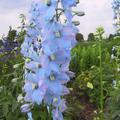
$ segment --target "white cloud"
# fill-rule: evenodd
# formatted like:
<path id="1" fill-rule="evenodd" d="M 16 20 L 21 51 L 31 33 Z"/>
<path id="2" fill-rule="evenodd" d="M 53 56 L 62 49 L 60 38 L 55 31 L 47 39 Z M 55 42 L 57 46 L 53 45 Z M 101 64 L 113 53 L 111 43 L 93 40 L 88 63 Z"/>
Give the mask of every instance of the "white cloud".
<path id="1" fill-rule="evenodd" d="M 0 7 L 1 5 L 0 9 L 1 8 L 5 9 L 3 10 L 8 9 L 12 9 L 19 8 L 27 6 L 28 3 L 30 3 L 30 0 L 1 0 L 0 3 Z"/>
<path id="2" fill-rule="evenodd" d="M 80 32 L 84 33 L 84 34 L 86 37 L 88 33 L 93 32 L 95 31 L 96 27 L 98 27 L 100 25 L 104 26 L 106 33 L 110 33 L 113 32 L 112 21 L 112 17 L 111 0 L 99 0 L 101 1 L 95 0 L 81 0 L 81 2 L 79 6 L 77 8 L 78 10 L 82 10 L 85 11 L 85 16 L 80 18 L 76 17 L 76 19 L 79 19 L 81 23 L 80 28 L 79 26 Z M 13 25 L 11 26 L 16 27 L 18 26 L 20 21 L 18 17 L 20 13 L 25 13 L 23 14 L 28 15 L 28 9 L 29 11 L 30 2 L 33 0 L 1 0 L 0 3 L 0 35 L 7 32 L 8 30 L 9 25 Z"/>
<path id="3" fill-rule="evenodd" d="M 30 4 L 30 0 L 1 0 L 0 3 L 0 37 L 4 34 L 6 34 L 8 32 L 10 24 L 13 28 L 17 29 L 15 28 L 17 27 L 21 24 L 20 23 L 19 15 L 22 13 L 26 15 L 28 14 Z"/>
<path id="4" fill-rule="evenodd" d="M 24 9 L 18 10 L 17 8 L 16 10 L 11 12 L 12 13 L 6 13 L 8 14 L 4 13 L 6 14 L 0 14 L 0 38 L 1 36 L 1 35 L 6 34 L 8 32 L 9 28 L 9 26 L 11 26 L 16 29 L 20 24 L 19 14 L 24 13 L 25 13 Z"/>
<path id="5" fill-rule="evenodd" d="M 81 0 L 81 5 L 80 3 L 79 8 L 84 10 L 86 14 L 83 18 L 80 18 L 81 23 L 80 28 L 80 32 L 84 33 L 85 35 L 85 36 L 90 32 L 95 32 L 96 28 L 97 27 L 101 25 L 102 26 L 105 28 L 106 34 L 111 33 L 113 32 L 113 28 L 112 24 L 113 20 L 112 17 L 113 17 L 111 5 L 111 0 L 99 0 L 101 1 L 95 0 Z"/>

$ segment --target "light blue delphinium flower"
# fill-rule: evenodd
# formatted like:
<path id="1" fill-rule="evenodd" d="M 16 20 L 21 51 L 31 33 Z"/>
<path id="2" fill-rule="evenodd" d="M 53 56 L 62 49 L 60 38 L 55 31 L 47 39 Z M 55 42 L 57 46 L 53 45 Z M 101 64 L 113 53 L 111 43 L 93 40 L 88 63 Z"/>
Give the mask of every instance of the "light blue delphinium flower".
<path id="1" fill-rule="evenodd" d="M 52 110 L 53 120 L 63 120 L 63 118 L 62 111 L 61 113 L 57 107 L 56 109 L 54 109 Z"/>
<path id="2" fill-rule="evenodd" d="M 75 6 L 76 6 L 76 0 L 61 0 L 61 2 L 63 6 L 63 8 L 69 8 Z"/>
<path id="3" fill-rule="evenodd" d="M 76 41 L 75 37 L 77 32 L 78 32 L 77 28 L 72 24 L 72 20 L 73 16 L 71 11 L 71 7 L 76 6 L 76 0 L 60 0 L 62 1 L 54 0 L 36 0 L 32 5 L 32 7 L 30 11 L 31 15 L 30 21 L 30 25 L 27 32 L 27 35 L 23 44 L 21 47 L 21 52 L 25 58 L 26 59 L 25 64 L 25 76 L 24 74 L 25 84 L 23 90 L 24 90 L 26 94 L 24 98 L 26 102 L 32 103 L 32 105 L 36 104 L 40 105 L 43 101 L 45 102 L 47 106 L 52 105 L 53 107 L 52 113 L 53 117 L 53 120 L 63 120 L 63 116 L 62 114 L 66 108 L 65 101 L 64 99 L 61 99 L 61 97 L 69 93 L 69 89 L 66 87 L 66 83 L 70 80 L 70 77 L 74 75 L 69 71 L 69 65 L 71 58 L 70 52 L 72 48 L 76 45 Z M 56 16 L 56 15 L 59 17 L 57 12 L 59 4 L 60 1 L 66 16 L 67 20 L 66 24 L 61 24 Z M 25 107 L 23 106 L 25 112 L 25 109 L 29 114 L 29 120 L 32 120 L 32 116 L 29 112 L 31 107 Z M 39 42 L 39 36 L 41 40 Z M 28 110 L 28 112 L 26 108 L 30 108 Z"/>
<path id="4" fill-rule="evenodd" d="M 26 81 L 24 88 L 24 90 L 27 94 L 26 93 L 25 100 L 28 102 L 32 102 L 37 104 L 40 105 L 45 94 L 47 89 L 46 85 L 43 86 L 43 84 L 39 89 L 38 84 L 34 83 L 30 81 Z"/>
<path id="5" fill-rule="evenodd" d="M 41 67 L 40 63 L 35 61 L 28 61 L 30 62 L 26 61 L 25 64 L 25 68 L 29 70 L 31 70 L 35 72 L 36 70 L 37 69 Z"/>
<path id="6" fill-rule="evenodd" d="M 55 53 L 56 51 L 57 53 L 58 48 L 57 43 L 58 45 L 57 41 L 53 42 L 54 41 L 44 41 L 42 44 L 42 49 L 44 49 L 44 53 L 47 55 L 51 55 Z"/>
<path id="7" fill-rule="evenodd" d="M 78 31 L 76 28 L 76 27 L 70 25 L 66 25 L 65 27 L 64 25 L 62 32 L 61 30 L 62 36 L 61 40 L 57 41 L 59 42 L 59 45 L 60 49 L 67 49 L 71 50 L 76 44 L 77 43 L 75 38 L 76 34 Z M 65 41 L 65 45 L 64 43 Z"/>
<path id="8" fill-rule="evenodd" d="M 76 41 L 75 37 L 77 32 L 78 32 L 78 29 L 74 26 L 69 24 L 65 25 L 61 25 L 61 27 L 59 24 L 55 24 L 54 22 L 54 27 L 52 26 L 53 29 L 51 31 L 50 29 L 48 33 L 46 30 L 46 34 L 44 31 L 43 36 L 46 36 L 44 37 L 46 38 L 43 37 L 43 46 L 45 49 L 46 54 L 49 55 L 53 53 L 54 52 L 55 52 L 60 49 L 62 50 L 63 49 L 70 49 L 76 45 Z M 52 37 L 51 35 L 52 33 Z"/>
<path id="9" fill-rule="evenodd" d="M 29 28 L 26 34 L 27 34 L 23 43 L 21 46 L 21 53 L 22 53 L 24 57 L 29 57 L 29 50 L 31 46 L 32 48 L 30 49 L 33 49 L 32 45 L 33 46 L 34 46 L 33 42 L 36 41 L 39 34 L 38 35 L 39 31 L 37 29 L 33 28 Z M 35 46 L 38 47 L 40 46 Z"/>
<path id="10" fill-rule="evenodd" d="M 34 71 L 27 69 L 25 71 L 25 80 L 27 81 L 31 81 L 37 84 L 40 78 L 44 78 L 46 74 L 49 74 L 44 70 L 46 69 L 40 68 L 39 68 Z"/>
<path id="11" fill-rule="evenodd" d="M 67 23 L 68 22 L 71 24 L 73 16 L 71 10 L 72 12 L 71 7 L 76 6 L 76 0 L 61 0 L 62 5 L 67 19 Z"/>
<path id="12" fill-rule="evenodd" d="M 63 84 L 67 83 L 69 80 L 69 76 L 68 78 L 67 74 L 63 73 L 65 72 L 58 74 L 57 72 L 55 75 L 55 72 L 51 72 L 49 75 L 45 75 L 45 77 L 43 78 L 40 77 L 38 85 L 39 87 L 46 86 L 49 91 L 51 91 L 52 94 L 57 95 L 64 95 L 68 93 L 69 93 L 69 91 Z"/>
<path id="13" fill-rule="evenodd" d="M 112 5 L 113 10 L 114 14 L 114 18 L 113 16 L 114 20 L 114 24 L 113 24 L 117 34 L 120 33 L 120 23 L 119 25 L 120 21 L 120 18 L 119 20 L 120 16 L 120 0 L 113 0 Z"/>
<path id="14" fill-rule="evenodd" d="M 21 110 L 23 113 L 27 113 L 31 110 L 30 105 L 31 104 L 25 104 L 21 106 Z"/>
<path id="15" fill-rule="evenodd" d="M 40 62 L 42 67 L 46 67 L 51 64 L 53 63 L 58 65 L 61 66 L 61 65 L 66 63 L 66 62 L 70 60 L 70 51 L 64 50 L 60 50 L 50 55 L 49 56 L 45 54 L 41 54 L 41 58 Z"/>
<path id="16" fill-rule="evenodd" d="M 37 27 L 41 29 L 42 28 L 46 26 L 47 27 L 49 22 L 51 21 L 49 20 L 52 20 L 55 14 L 56 9 L 57 5 L 57 0 L 49 0 L 51 1 L 47 0 L 43 1 L 45 0 L 38 0 L 34 2 L 32 8 L 30 12 L 32 15 L 31 19 L 37 26 Z"/>
<path id="17" fill-rule="evenodd" d="M 54 109 L 52 110 L 53 120 L 63 120 L 63 115 L 62 114 L 66 109 L 66 101 L 65 100 L 60 98 L 61 97 L 57 97 L 53 99 L 53 103 L 51 104 L 57 109 Z"/>
<path id="18" fill-rule="evenodd" d="M 117 9 L 119 9 L 120 5 L 120 1 L 118 0 L 113 0 L 112 4 L 112 8 Z"/>
<path id="19" fill-rule="evenodd" d="M 31 104 L 25 104 L 21 106 L 21 111 L 25 113 L 27 113 L 28 117 L 28 120 L 33 120 L 32 115 L 31 111 L 30 113 L 31 107 L 30 109 Z"/>
<path id="20" fill-rule="evenodd" d="M 32 100 L 33 102 L 38 104 L 39 106 L 41 104 L 43 99 L 46 92 L 46 89 L 37 88 L 39 89 L 35 89 L 33 92 L 32 96 Z"/>
<path id="21" fill-rule="evenodd" d="M 63 27 L 63 25 L 62 25 L 55 20 L 54 21 L 50 21 L 49 24 L 48 23 L 46 27 L 43 27 L 42 34 L 42 41 L 54 40 L 55 42 L 54 38 L 55 40 L 56 34 L 56 32 L 57 34 L 59 30 L 60 31 Z M 59 36 L 58 35 L 58 37 L 59 37 Z"/>

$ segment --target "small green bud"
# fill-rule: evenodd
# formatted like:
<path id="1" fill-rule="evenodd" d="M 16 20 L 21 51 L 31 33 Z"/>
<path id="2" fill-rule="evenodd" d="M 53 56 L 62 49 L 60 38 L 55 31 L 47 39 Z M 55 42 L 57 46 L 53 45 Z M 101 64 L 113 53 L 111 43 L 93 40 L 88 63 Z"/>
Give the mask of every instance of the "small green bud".
<path id="1" fill-rule="evenodd" d="M 28 58 L 24 60 L 27 62 L 28 64 L 31 60 Z"/>
<path id="2" fill-rule="evenodd" d="M 23 102 L 24 96 L 23 98 L 22 94 L 19 94 L 18 98 L 17 96 L 17 100 L 20 104 L 20 102 Z"/>
<path id="3" fill-rule="evenodd" d="M 70 91 L 73 91 L 73 88 L 69 88 Z"/>
<path id="4" fill-rule="evenodd" d="M 79 0 L 76 0 L 76 4 L 79 4 Z"/>
<path id="5" fill-rule="evenodd" d="M 19 78 L 15 78 L 11 80 L 12 83 L 16 83 Z"/>
<path id="6" fill-rule="evenodd" d="M 19 67 L 20 65 L 21 64 L 16 64 L 12 67 L 15 69 Z"/>
<path id="7" fill-rule="evenodd" d="M 86 14 L 84 12 L 80 11 L 73 11 L 75 15 L 80 16 L 84 16 Z"/>
<path id="8" fill-rule="evenodd" d="M 76 26 L 80 25 L 80 22 L 78 21 L 73 21 L 72 23 Z"/>

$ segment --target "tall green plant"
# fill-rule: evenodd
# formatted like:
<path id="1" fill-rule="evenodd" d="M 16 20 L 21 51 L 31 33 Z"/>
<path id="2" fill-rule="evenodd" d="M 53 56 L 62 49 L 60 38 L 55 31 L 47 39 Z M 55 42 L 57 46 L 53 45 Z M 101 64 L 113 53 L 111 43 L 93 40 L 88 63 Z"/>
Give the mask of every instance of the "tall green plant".
<path id="1" fill-rule="evenodd" d="M 104 104 L 104 100 L 103 87 L 103 74 L 102 61 L 102 43 L 104 31 L 103 27 L 99 27 L 98 29 L 97 27 L 96 34 L 97 39 L 98 37 L 99 45 L 99 61 L 100 67 L 99 65 L 100 69 L 99 67 L 100 73 L 100 118 L 101 120 L 105 119 L 103 118 Z"/>

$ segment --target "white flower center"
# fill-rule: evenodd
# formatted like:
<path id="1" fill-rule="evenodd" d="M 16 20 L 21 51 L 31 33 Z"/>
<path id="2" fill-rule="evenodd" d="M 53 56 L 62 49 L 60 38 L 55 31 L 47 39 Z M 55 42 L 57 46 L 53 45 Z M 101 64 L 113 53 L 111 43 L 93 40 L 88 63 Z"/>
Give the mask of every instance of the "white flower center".
<path id="1" fill-rule="evenodd" d="M 55 60 L 56 57 L 53 53 L 50 57 L 50 58 L 52 61 Z"/>
<path id="2" fill-rule="evenodd" d="M 32 83 L 32 89 L 34 90 L 36 88 L 36 84 L 34 83 Z"/>
<path id="3" fill-rule="evenodd" d="M 55 77 L 52 73 L 50 76 L 50 80 L 53 80 L 51 81 L 55 80 Z"/>
<path id="4" fill-rule="evenodd" d="M 58 98 L 54 98 L 53 101 L 54 102 L 58 102 Z"/>
<path id="5" fill-rule="evenodd" d="M 61 35 L 60 31 L 56 31 L 55 34 L 56 37 L 59 38 L 61 37 Z"/>

